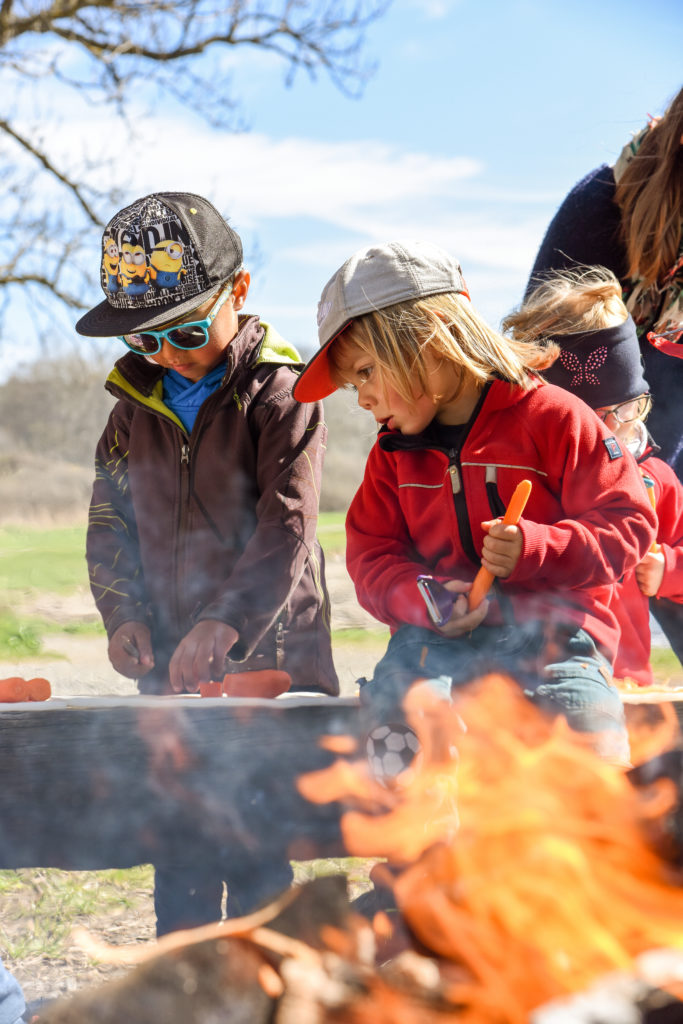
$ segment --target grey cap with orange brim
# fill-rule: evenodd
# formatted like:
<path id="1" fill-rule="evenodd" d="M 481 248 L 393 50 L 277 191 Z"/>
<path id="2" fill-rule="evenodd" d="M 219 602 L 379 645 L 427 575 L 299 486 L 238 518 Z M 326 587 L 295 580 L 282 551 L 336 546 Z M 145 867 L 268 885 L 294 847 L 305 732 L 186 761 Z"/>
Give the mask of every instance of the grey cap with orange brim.
<path id="1" fill-rule="evenodd" d="M 318 307 L 317 321 L 320 348 L 303 369 L 293 389 L 294 398 L 301 402 L 313 402 L 326 397 L 337 389 L 329 362 L 329 350 L 331 345 L 356 317 L 402 302 L 444 293 L 457 293 L 469 296 L 459 262 L 439 246 L 423 241 L 395 241 L 360 249 L 337 270 L 324 287 Z"/>

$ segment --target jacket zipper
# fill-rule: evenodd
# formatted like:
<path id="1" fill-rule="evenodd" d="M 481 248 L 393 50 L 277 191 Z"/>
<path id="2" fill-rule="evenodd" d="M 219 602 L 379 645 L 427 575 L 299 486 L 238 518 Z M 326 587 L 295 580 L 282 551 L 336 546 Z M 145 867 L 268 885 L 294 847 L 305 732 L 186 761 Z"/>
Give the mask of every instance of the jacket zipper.
<path id="1" fill-rule="evenodd" d="M 460 450 L 450 449 L 448 453 L 449 462 L 448 467 L 448 472 L 450 476 L 454 505 L 460 538 L 464 552 L 467 556 L 477 567 L 480 563 L 480 558 L 475 548 L 471 530 L 459 459 Z"/>
<path id="2" fill-rule="evenodd" d="M 187 610 L 182 607 L 182 595 L 185 589 L 183 585 L 185 554 L 185 543 L 180 538 L 186 537 L 187 533 L 186 526 L 189 503 L 190 483 L 190 444 L 182 441 L 180 449 L 179 476 L 179 518 L 177 535 L 179 539 L 176 548 L 176 564 L 174 576 L 176 581 L 175 594 L 176 624 L 180 631 L 185 631 L 184 623 L 187 617 Z"/>

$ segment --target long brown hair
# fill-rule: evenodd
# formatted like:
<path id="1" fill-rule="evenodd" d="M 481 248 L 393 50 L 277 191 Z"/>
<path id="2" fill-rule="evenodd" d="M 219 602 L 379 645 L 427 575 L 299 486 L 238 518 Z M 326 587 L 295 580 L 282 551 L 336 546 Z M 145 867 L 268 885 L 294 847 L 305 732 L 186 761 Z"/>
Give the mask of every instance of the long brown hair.
<path id="1" fill-rule="evenodd" d="M 683 89 L 681 89 L 660 120 L 655 120 L 646 132 L 638 150 L 625 169 L 617 185 L 615 199 L 621 210 L 621 229 L 627 252 L 629 277 L 642 278 L 646 285 L 652 284 L 674 265 L 679 251 L 683 210 Z"/>

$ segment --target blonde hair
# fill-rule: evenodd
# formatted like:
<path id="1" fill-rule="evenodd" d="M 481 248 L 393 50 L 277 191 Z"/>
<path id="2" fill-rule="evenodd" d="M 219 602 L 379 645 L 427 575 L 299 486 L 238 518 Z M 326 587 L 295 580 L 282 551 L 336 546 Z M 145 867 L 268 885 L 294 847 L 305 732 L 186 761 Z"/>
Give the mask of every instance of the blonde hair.
<path id="1" fill-rule="evenodd" d="M 621 285 L 615 275 L 607 268 L 587 266 L 552 272 L 533 290 L 516 310 L 504 318 L 502 326 L 516 341 L 536 343 L 548 337 L 602 329 L 616 326 L 627 319 L 628 311 L 622 299 Z"/>
<path id="2" fill-rule="evenodd" d="M 616 187 L 615 200 L 621 211 L 621 234 L 626 247 L 628 264 L 627 273 L 629 277 L 641 277 L 646 285 L 652 284 L 673 266 L 678 255 L 681 235 L 681 219 L 683 212 L 683 88 L 659 120 L 653 120 L 636 153 L 626 167 Z"/>
<path id="3" fill-rule="evenodd" d="M 459 377 L 458 390 L 469 379 L 482 386 L 495 376 L 526 389 L 531 385 L 530 374 L 548 365 L 556 355 L 553 347 L 520 344 L 492 329 L 480 316 L 466 297 L 456 293 L 445 293 L 399 303 L 357 317 L 331 347 L 330 359 L 333 375 L 339 378 L 339 359 L 345 339 L 355 343 L 375 360 L 382 375 L 389 375 L 398 392 L 408 401 L 414 398 L 417 385 L 425 395 L 429 390 L 424 356 L 429 352 L 437 360 L 450 362 Z"/>

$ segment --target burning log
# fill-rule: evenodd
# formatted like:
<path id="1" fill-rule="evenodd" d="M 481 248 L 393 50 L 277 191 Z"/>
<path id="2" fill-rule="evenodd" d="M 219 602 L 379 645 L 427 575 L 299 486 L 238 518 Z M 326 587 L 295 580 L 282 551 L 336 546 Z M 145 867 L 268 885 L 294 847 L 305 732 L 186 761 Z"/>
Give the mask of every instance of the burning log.
<path id="1" fill-rule="evenodd" d="M 91 945 L 97 958 L 148 960 L 116 986 L 84 994 L 45 1013 L 44 1024 L 88 1024 L 158 1020 L 196 1024 L 241 1021 L 287 1024 L 561 1024 L 600 1020 L 607 1024 L 669 1024 L 682 1019 L 683 893 L 677 861 L 664 858 L 654 842 L 681 796 L 674 783 L 659 773 L 636 775 L 600 761 L 591 746 L 559 720 L 547 720 L 508 679 L 488 678 L 462 692 L 452 708 L 416 686 L 408 695 L 405 714 L 421 743 L 420 763 L 389 786 L 372 777 L 365 755 L 302 776 L 298 787 L 311 802 L 342 801 L 349 808 L 340 819 L 345 848 L 352 855 L 388 858 L 373 874 L 382 887 L 368 920 L 353 913 L 329 878 L 284 895 L 276 904 L 244 919 L 166 937 L 151 948 L 110 952 Z M 648 753 L 673 734 L 671 722 L 634 730 L 634 750 Z M 178 1017 L 173 999 L 157 1014 L 152 994 L 160 988 L 177 992 Z M 600 1012 L 613 993 L 620 1017 Z M 348 752 L 349 743 L 336 736 L 323 744 Z M 671 950 L 653 969 L 653 950 Z M 197 994 L 204 983 L 211 1000 Z M 375 912 L 378 905 L 396 913 Z"/>
<path id="2" fill-rule="evenodd" d="M 344 877 L 327 877 L 291 891 L 274 904 L 246 918 L 166 936 L 151 947 L 105 947 L 82 935 L 81 942 L 97 959 L 138 964 L 126 977 L 57 1002 L 41 1012 L 41 1024 L 149 1024 L 150 1020 L 171 1024 L 326 1024 L 419 1021 L 428 1024 L 449 1020 L 438 968 L 429 960 L 407 952 L 383 971 L 375 969 L 373 933 L 368 923 L 350 911 Z"/>

